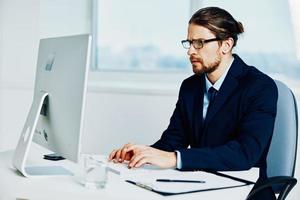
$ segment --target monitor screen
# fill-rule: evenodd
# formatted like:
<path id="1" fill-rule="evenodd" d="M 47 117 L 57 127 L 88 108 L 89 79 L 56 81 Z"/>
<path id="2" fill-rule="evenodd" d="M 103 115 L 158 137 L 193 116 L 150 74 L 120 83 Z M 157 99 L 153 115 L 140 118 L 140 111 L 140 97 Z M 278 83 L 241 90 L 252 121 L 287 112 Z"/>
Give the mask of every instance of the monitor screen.
<path id="1" fill-rule="evenodd" d="M 83 126 L 83 117 L 84 111 L 87 75 L 88 65 L 87 66 L 88 35 L 79 35 L 81 36 L 66 37 L 47 39 L 41 39 L 36 74 L 34 97 L 38 96 L 41 91 L 49 93 L 44 105 L 34 133 L 34 141 L 70 160 L 77 161 L 80 148 L 80 139 Z"/>
<path id="2" fill-rule="evenodd" d="M 18 169 L 24 167 L 28 150 L 31 140 L 64 157 L 75 162 L 78 161 L 79 157 L 83 125 L 85 102 L 88 68 L 89 70 L 89 61 L 91 38 L 89 34 L 80 35 L 42 39 L 40 41 L 35 83 L 33 102 L 25 124 L 17 147 L 15 151 L 14 160 L 14 164 Z"/>

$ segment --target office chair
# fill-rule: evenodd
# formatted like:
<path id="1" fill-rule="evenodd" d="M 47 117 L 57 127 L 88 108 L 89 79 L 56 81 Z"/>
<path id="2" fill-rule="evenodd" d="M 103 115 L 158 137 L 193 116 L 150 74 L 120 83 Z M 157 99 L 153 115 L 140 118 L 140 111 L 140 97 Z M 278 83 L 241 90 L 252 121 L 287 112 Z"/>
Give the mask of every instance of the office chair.
<path id="1" fill-rule="evenodd" d="M 294 176 L 295 167 L 296 161 L 297 147 L 298 131 L 298 122 L 297 107 L 296 100 L 291 90 L 283 83 L 277 80 L 275 80 L 278 90 L 277 114 L 276 116 L 273 134 L 269 150 L 267 157 L 267 174 L 269 178 L 265 181 L 257 186 L 257 188 L 251 191 L 247 197 L 248 200 L 255 194 L 263 189 L 268 187 L 272 187 L 273 191 L 278 195 L 277 200 L 284 200 L 288 194 L 296 184 L 297 180 Z"/>

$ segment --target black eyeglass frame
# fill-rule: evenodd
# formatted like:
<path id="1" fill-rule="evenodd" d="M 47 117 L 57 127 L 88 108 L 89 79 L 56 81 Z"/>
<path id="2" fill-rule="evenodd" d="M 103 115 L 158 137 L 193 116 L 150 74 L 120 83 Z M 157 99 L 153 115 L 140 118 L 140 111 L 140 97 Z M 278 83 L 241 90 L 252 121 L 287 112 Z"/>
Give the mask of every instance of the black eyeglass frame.
<path id="1" fill-rule="evenodd" d="M 223 39 L 217 38 L 213 38 L 211 39 L 201 39 L 187 40 L 183 40 L 181 41 L 183 48 L 188 49 L 191 47 L 192 44 L 195 49 L 199 49 L 203 48 L 204 44 L 215 41 L 219 41 Z M 199 44 L 197 45 L 194 44 Z M 198 43 L 195 43 L 196 42 Z"/>

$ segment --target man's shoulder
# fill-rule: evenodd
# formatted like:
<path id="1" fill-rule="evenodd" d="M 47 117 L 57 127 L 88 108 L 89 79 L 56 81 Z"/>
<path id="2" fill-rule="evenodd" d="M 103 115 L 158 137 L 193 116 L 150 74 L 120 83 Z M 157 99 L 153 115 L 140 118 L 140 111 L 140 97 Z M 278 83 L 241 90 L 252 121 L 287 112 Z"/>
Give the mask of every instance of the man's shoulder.
<path id="1" fill-rule="evenodd" d="M 264 97 L 263 96 L 273 100 L 277 99 L 278 95 L 278 90 L 275 81 L 269 76 L 256 68 L 257 67 L 251 66 L 247 66 L 247 71 L 245 75 L 239 80 L 240 89 L 244 91 L 243 93 L 250 98 L 252 97 L 256 99 L 259 95 L 262 99 Z"/>
<path id="2" fill-rule="evenodd" d="M 234 68 L 233 70 L 235 74 L 241 82 L 244 82 L 248 84 L 246 85 L 255 85 L 264 83 L 267 84 L 275 85 L 275 83 L 273 79 L 266 74 L 255 67 L 247 64 L 236 54 L 233 55 L 235 59 L 233 66 Z"/>
<path id="3" fill-rule="evenodd" d="M 250 87 L 257 86 L 261 86 L 268 85 L 271 87 L 277 88 L 274 80 L 269 76 L 255 67 L 253 66 L 247 66 L 248 69 L 246 74 L 245 75 L 241 80 L 247 85 Z"/>

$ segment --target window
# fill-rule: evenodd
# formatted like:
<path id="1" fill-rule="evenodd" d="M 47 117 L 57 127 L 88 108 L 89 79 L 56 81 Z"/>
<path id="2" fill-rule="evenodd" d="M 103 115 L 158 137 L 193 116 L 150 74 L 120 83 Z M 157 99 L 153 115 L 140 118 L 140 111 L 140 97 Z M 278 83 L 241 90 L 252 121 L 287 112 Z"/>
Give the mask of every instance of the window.
<path id="1" fill-rule="evenodd" d="M 94 46 L 94 53 L 95 57 L 93 69 L 98 70 L 155 71 L 185 71 L 189 69 L 189 63 L 186 55 L 186 51 L 182 47 L 180 41 L 186 38 L 188 21 L 190 14 L 190 5 L 189 1 L 183 0 L 132 0 L 128 1 L 120 0 L 99 0 L 95 2 L 94 23 Z"/>

